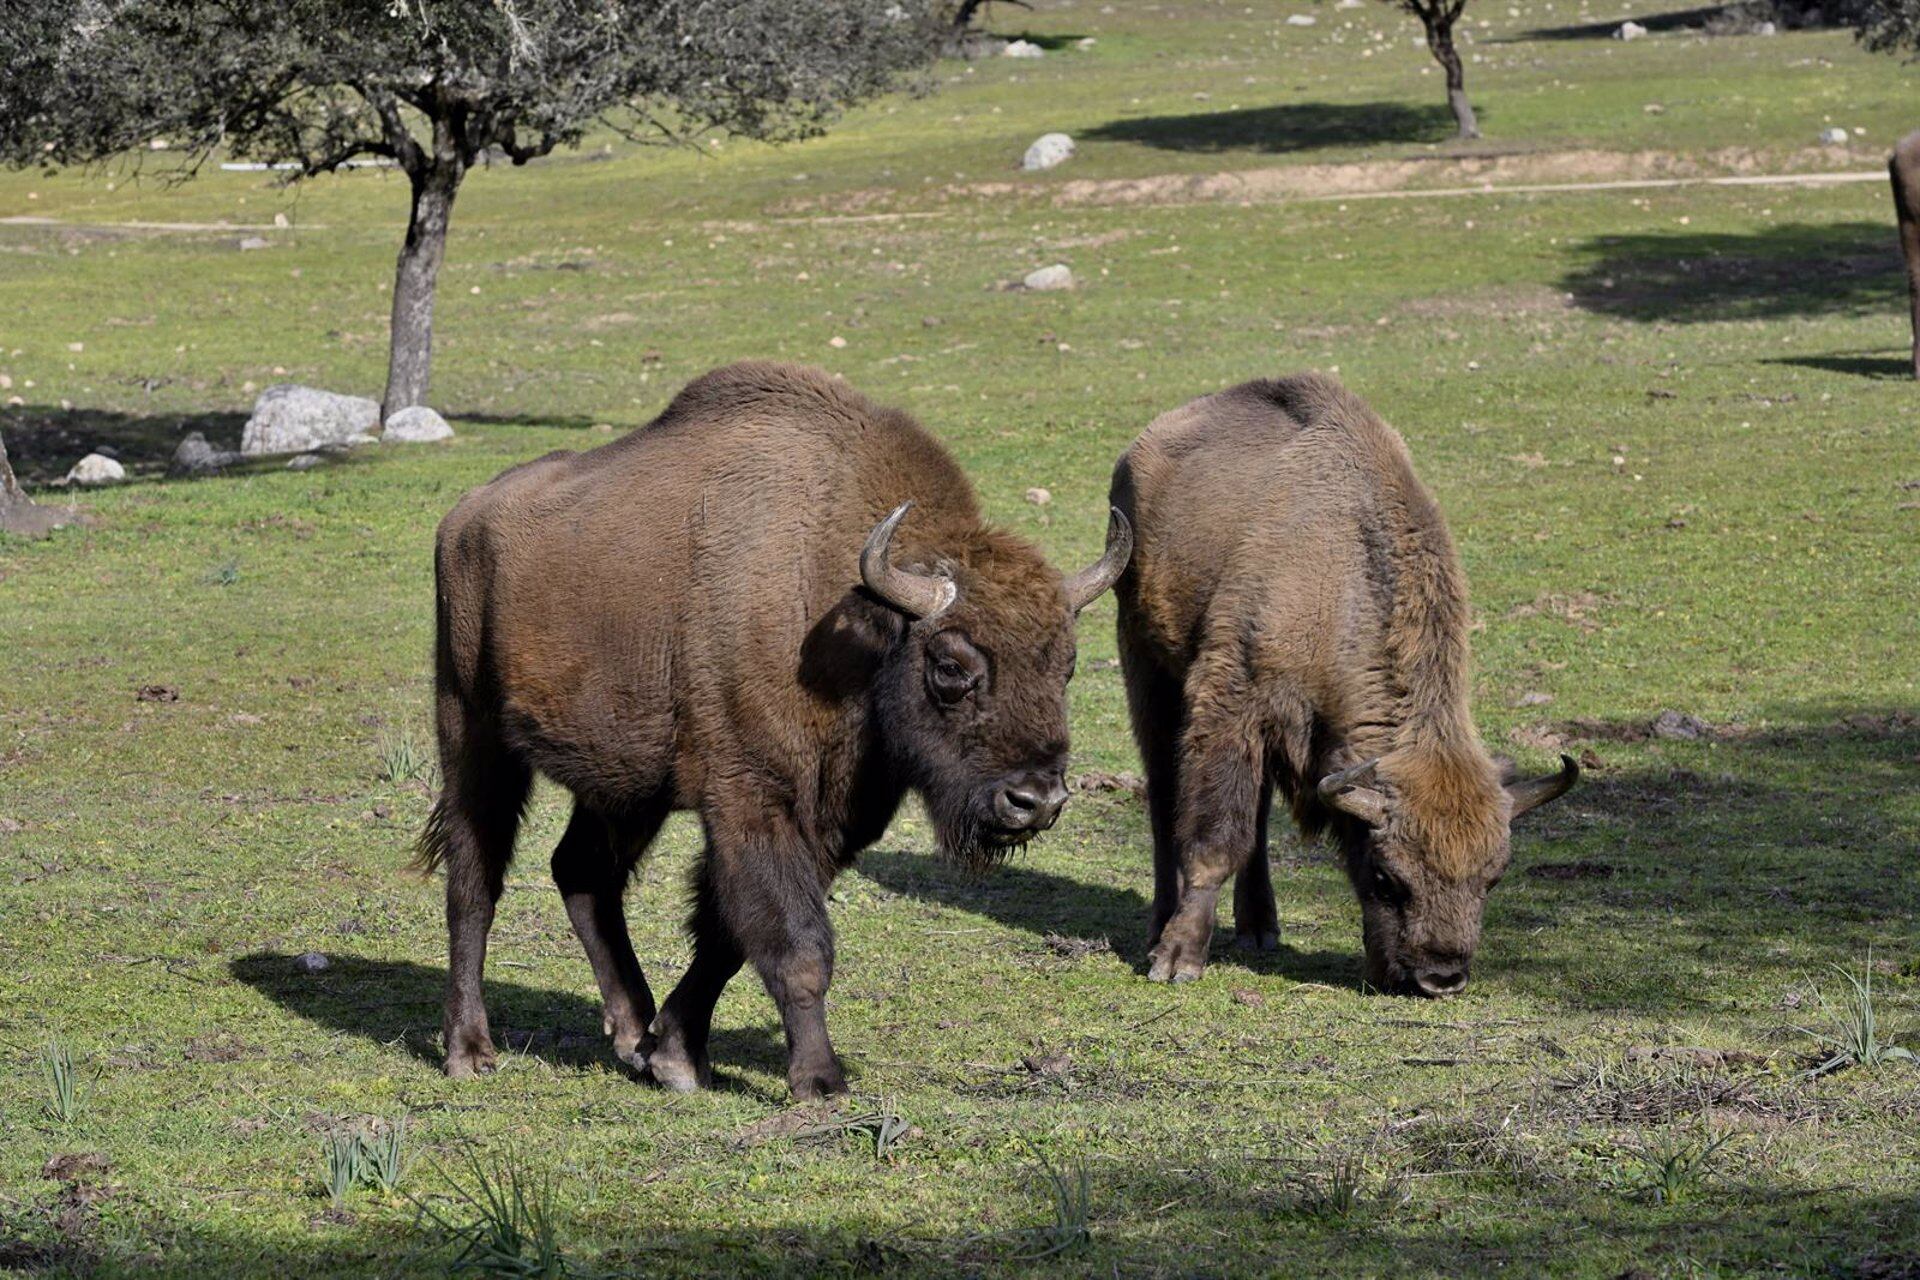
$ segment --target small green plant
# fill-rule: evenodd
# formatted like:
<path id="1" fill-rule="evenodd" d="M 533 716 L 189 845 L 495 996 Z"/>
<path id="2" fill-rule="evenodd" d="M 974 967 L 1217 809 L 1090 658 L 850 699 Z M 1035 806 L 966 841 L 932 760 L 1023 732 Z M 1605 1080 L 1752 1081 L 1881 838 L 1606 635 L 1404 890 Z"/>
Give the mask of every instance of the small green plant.
<path id="1" fill-rule="evenodd" d="M 1375 1209 L 1391 1206 L 1405 1199 L 1404 1183 L 1400 1178 L 1376 1173 L 1361 1153 L 1339 1153 L 1318 1168 L 1291 1178 L 1287 1209 L 1298 1216 L 1331 1221 L 1347 1221 Z"/>
<path id="2" fill-rule="evenodd" d="M 1090 1240 L 1090 1177 L 1084 1162 L 1076 1162 L 1069 1171 L 1057 1169 L 1037 1151 L 1052 1203 L 1053 1221 L 1016 1233 L 1027 1245 L 1027 1250 L 1017 1255 L 1020 1260 L 1029 1261 L 1070 1253 L 1085 1246 Z"/>
<path id="3" fill-rule="evenodd" d="M 377 1136 L 359 1139 L 362 1164 L 362 1181 L 390 1195 L 397 1190 L 411 1162 L 406 1149 L 406 1116 L 402 1115 Z"/>
<path id="4" fill-rule="evenodd" d="M 431 767 L 431 763 L 416 741 L 411 726 L 404 723 L 398 730 L 382 729 L 378 746 L 381 779 L 391 784 L 402 785 L 424 776 Z"/>
<path id="5" fill-rule="evenodd" d="M 78 1074 L 70 1049 L 60 1040 L 50 1040 L 41 1053 L 41 1069 L 49 1097 L 42 1110 L 51 1119 L 63 1125 L 70 1124 L 78 1117 L 81 1103 Z"/>
<path id="6" fill-rule="evenodd" d="M 1807 1073 L 1816 1077 L 1851 1066 L 1873 1067 L 1892 1061 L 1916 1061 L 1913 1051 L 1896 1045 L 1880 1025 L 1873 992 L 1872 951 L 1869 947 L 1859 975 L 1836 965 L 1830 967 L 1846 981 L 1837 1002 L 1829 1001 L 1825 992 L 1816 986 L 1813 991 L 1827 1019 L 1827 1029 L 1798 1028 L 1819 1042 L 1828 1056 Z"/>
<path id="7" fill-rule="evenodd" d="M 510 1152 L 489 1166 L 468 1148 L 467 1163 L 472 1189 L 464 1188 L 447 1178 L 453 1191 L 452 1204 L 443 1208 L 416 1198 L 420 1229 L 431 1236 L 435 1247 L 455 1250 L 448 1266 L 449 1275 L 470 1274 L 540 1280 L 570 1280 L 593 1275 L 566 1257 L 560 1242 L 553 1201 L 553 1186 L 548 1176 L 531 1174 Z"/>
<path id="8" fill-rule="evenodd" d="M 1638 1165 L 1637 1172 L 1628 1185 L 1630 1189 L 1661 1205 L 1674 1205 L 1693 1197 L 1704 1185 L 1715 1159 L 1736 1135 L 1730 1132 L 1693 1134 L 1668 1132 L 1634 1152 Z"/>
<path id="9" fill-rule="evenodd" d="M 240 580 L 240 569 L 237 562 L 229 561 L 209 569 L 202 580 L 208 585 L 222 587 L 232 586 Z"/>
<path id="10" fill-rule="evenodd" d="M 365 1172 L 362 1139 L 356 1134 L 341 1133 L 328 1135 L 323 1146 L 324 1167 L 324 1186 L 333 1210 L 343 1210 L 348 1196 L 354 1187 L 363 1179 Z"/>

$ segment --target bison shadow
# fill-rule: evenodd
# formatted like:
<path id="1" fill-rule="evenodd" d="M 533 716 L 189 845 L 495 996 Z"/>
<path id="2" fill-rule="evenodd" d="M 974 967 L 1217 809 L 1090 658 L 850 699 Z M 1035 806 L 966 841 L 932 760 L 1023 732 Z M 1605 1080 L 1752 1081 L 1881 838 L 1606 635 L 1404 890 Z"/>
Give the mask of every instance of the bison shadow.
<path id="1" fill-rule="evenodd" d="M 438 1069 L 443 1056 L 438 1033 L 447 974 L 443 967 L 332 954 L 328 969 L 316 974 L 301 973 L 287 953 L 256 953 L 232 960 L 230 974 L 291 1012 L 324 1028 L 360 1036 L 377 1044 L 402 1047 L 411 1056 Z M 613 1059 L 608 1039 L 602 1034 L 600 1003 L 569 992 L 533 987 L 488 975 L 485 992 L 493 1035 L 503 1061 L 518 1053 L 559 1067 L 626 1071 Z M 711 1043 L 716 1088 L 730 1090 L 749 1087 L 727 1069 L 748 1064 L 784 1081 L 787 1054 L 778 1030 L 769 1023 L 750 1028 L 714 1028 Z"/>
<path id="2" fill-rule="evenodd" d="M 1347 104 L 1308 102 L 1211 112 L 1123 119 L 1093 128 L 1083 135 L 1088 140 L 1126 142 L 1167 150 L 1205 152 L 1248 150 L 1281 153 L 1385 143 L 1428 143 L 1448 140 L 1455 132 L 1450 112 L 1443 107 L 1383 101 Z"/>
<path id="3" fill-rule="evenodd" d="M 1845 354 L 1779 357 L 1770 357 L 1760 362 L 1813 369 L 1874 380 L 1910 382 L 1915 379 L 1910 351 L 1902 348 L 1899 355 Z"/>
<path id="4" fill-rule="evenodd" d="M 1007 927 L 1042 937 L 1050 933 L 1077 938 L 1106 938 L 1116 955 L 1143 975 L 1147 966 L 1146 938 L 1150 902 L 1143 892 L 1116 888 L 1046 871 L 1015 861 L 979 876 L 925 855 L 877 850 L 861 854 L 859 872 L 891 891 L 907 897 L 985 916 Z M 1351 986 L 1358 981 L 1360 966 L 1358 936 L 1352 952 L 1302 952 L 1284 944 L 1275 952 L 1245 952 L 1234 947 L 1229 912 L 1222 910 L 1222 927 L 1216 931 L 1212 963 L 1286 977 L 1292 981 Z M 1140 872 L 1143 889 L 1151 883 L 1151 869 L 1143 855 Z"/>
<path id="5" fill-rule="evenodd" d="M 1577 249 L 1586 261 L 1563 277 L 1560 285 L 1584 311 L 1631 320 L 1691 323 L 1811 316 L 1886 313 L 1904 316 L 1908 307 L 1906 278 L 1890 216 L 1887 223 L 1867 222 L 1780 225 L 1755 234 L 1699 233 L 1636 233 L 1595 237 Z"/>

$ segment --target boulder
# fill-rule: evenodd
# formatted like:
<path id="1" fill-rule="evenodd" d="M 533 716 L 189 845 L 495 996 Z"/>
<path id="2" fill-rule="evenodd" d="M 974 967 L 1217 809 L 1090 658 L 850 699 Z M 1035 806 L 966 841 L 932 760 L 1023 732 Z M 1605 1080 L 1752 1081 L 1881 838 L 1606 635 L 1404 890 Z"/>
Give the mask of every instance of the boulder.
<path id="1" fill-rule="evenodd" d="M 1614 38 L 1625 41 L 1643 38 L 1648 34 L 1648 29 L 1642 25 L 1629 20 L 1621 24 L 1614 34 Z"/>
<path id="2" fill-rule="evenodd" d="M 293 384 L 277 384 L 262 391 L 242 432 L 241 453 L 248 455 L 303 453 L 330 443 L 343 442 L 356 435 L 376 431 L 380 422 L 380 405 L 372 399 L 338 394 Z"/>
<path id="3" fill-rule="evenodd" d="M 170 475 L 185 476 L 210 474 L 241 460 L 245 456 L 238 452 L 214 449 L 202 433 L 195 431 L 188 434 L 177 447 L 169 468 Z"/>
<path id="4" fill-rule="evenodd" d="M 1052 132 L 1043 135 L 1034 141 L 1026 151 L 1022 163 L 1022 169 L 1029 171 L 1034 171 L 1050 169 L 1071 158 L 1075 152 L 1074 140 L 1066 133 Z"/>
<path id="5" fill-rule="evenodd" d="M 123 482 L 126 478 L 126 472 L 121 463 L 100 453 L 91 453 L 75 464 L 66 477 L 67 483 L 88 487 L 94 487 Z"/>
<path id="6" fill-rule="evenodd" d="M 1063 264 L 1054 264 L 1031 272 L 1023 280 L 1024 288 L 1031 291 L 1053 291 L 1071 289 L 1074 283 L 1071 270 Z"/>
<path id="7" fill-rule="evenodd" d="M 1850 140 L 1848 132 L 1845 128 L 1835 126 L 1822 129 L 1819 136 L 1820 143 L 1827 145 L 1846 145 Z"/>
<path id="8" fill-rule="evenodd" d="M 453 438 L 453 430 L 440 414 L 426 406 L 416 405 L 400 409 L 386 419 L 382 440 L 389 443 L 431 442 Z"/>
<path id="9" fill-rule="evenodd" d="M 1044 57 L 1045 51 L 1038 45 L 1023 39 L 1017 39 L 1008 43 L 1001 51 L 1001 56 L 1010 58 L 1035 59 Z"/>

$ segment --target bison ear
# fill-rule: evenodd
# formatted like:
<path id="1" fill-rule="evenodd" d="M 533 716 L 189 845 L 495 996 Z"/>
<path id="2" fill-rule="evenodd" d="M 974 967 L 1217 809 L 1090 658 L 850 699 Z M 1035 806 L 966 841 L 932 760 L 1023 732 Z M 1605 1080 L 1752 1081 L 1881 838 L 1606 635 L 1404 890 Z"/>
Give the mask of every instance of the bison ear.
<path id="1" fill-rule="evenodd" d="M 1562 754 L 1562 769 L 1554 775 L 1508 782 L 1506 788 L 1512 800 L 1511 816 L 1515 818 L 1560 796 L 1570 789 L 1579 778 L 1580 768 L 1572 757 Z"/>
<path id="2" fill-rule="evenodd" d="M 1359 765 L 1330 774 L 1318 783 L 1317 792 L 1323 802 L 1373 827 L 1379 827 L 1386 818 L 1387 799 L 1384 793 L 1367 785 L 1373 780 L 1380 759 L 1376 757 Z"/>

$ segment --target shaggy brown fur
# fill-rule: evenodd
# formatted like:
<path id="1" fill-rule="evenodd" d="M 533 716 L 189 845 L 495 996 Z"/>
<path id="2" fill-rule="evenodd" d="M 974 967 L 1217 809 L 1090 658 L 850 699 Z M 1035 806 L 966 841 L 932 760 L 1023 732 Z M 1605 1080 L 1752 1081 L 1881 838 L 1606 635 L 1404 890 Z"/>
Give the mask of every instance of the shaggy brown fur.
<path id="1" fill-rule="evenodd" d="M 425 864 L 446 866 L 451 965 L 444 1027 L 449 1075 L 489 1070 L 494 1054 L 480 988 L 487 935 L 533 772 L 539 771 L 573 792 L 576 809 L 551 863 L 555 879 L 596 974 L 617 1055 L 673 1088 L 706 1083 L 709 1016 L 724 985 L 745 961 L 754 964 L 781 1011 L 790 1049 L 789 1083 L 799 1097 L 846 1088 L 823 1018 L 834 953 L 824 891 L 840 868 L 884 831 L 907 788 L 921 792 L 947 850 L 971 863 L 989 862 L 1051 823 L 1065 799 L 1066 685 L 1074 661 L 1073 612 L 1117 576 L 1126 548 L 1065 583 L 1030 545 L 984 526 L 971 487 L 945 451 L 904 413 L 878 407 L 817 369 L 743 362 L 698 378 L 650 425 L 588 454 L 556 453 L 510 470 L 460 500 L 438 535 L 437 723 L 445 785 L 421 845 Z M 634 865 L 673 809 L 698 811 L 708 845 L 695 881 L 693 964 L 658 1013 L 627 933 L 621 894 Z M 945 611 L 916 613 L 884 590 L 890 582 L 946 603 Z M 863 582 L 861 551 L 871 529 L 881 542 L 875 573 Z M 889 539 L 875 525 L 907 501 L 915 505 Z"/>
<path id="2" fill-rule="evenodd" d="M 1889 161 L 1889 168 L 1901 247 L 1908 277 L 1913 338 L 1912 365 L 1915 377 L 1920 379 L 1920 131 L 1905 136 L 1897 145 Z"/>
<path id="3" fill-rule="evenodd" d="M 1510 817 L 1570 785 L 1573 777 L 1508 787 L 1476 736 L 1469 709 L 1467 588 L 1442 515 L 1416 477 L 1402 439 L 1333 379 L 1309 375 L 1241 385 L 1160 416 L 1133 444 L 1116 468 L 1111 497 L 1139 531 L 1135 558 L 1118 585 L 1120 647 L 1136 738 L 1146 763 L 1157 872 L 1150 977 L 1190 981 L 1204 970 L 1220 886 L 1236 872 L 1235 917 L 1240 943 L 1264 949 L 1277 945 L 1278 925 L 1265 846 L 1268 797 L 1277 786 L 1308 835 L 1330 827 L 1346 851 L 1348 869 L 1363 906 L 1369 981 L 1381 988 L 1443 995 L 1464 986 L 1487 891 L 1507 866 Z M 1323 789 L 1329 773 L 1370 762 L 1373 768 Z"/>

